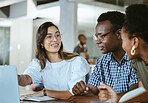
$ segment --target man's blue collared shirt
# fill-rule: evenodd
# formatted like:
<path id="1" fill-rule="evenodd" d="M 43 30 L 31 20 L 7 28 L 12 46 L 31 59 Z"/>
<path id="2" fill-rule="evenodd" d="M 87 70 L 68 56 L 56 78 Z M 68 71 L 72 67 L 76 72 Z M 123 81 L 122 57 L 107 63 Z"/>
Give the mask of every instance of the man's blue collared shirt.
<path id="1" fill-rule="evenodd" d="M 128 91 L 130 86 L 136 83 L 138 83 L 137 78 L 136 80 L 136 76 L 133 69 L 132 68 L 130 62 L 132 61 L 128 60 L 126 53 L 119 64 L 118 62 L 117 62 L 112 55 L 112 53 L 108 53 L 106 54 L 97 60 L 96 66 L 95 66 L 92 74 L 88 82 L 88 84 L 90 84 L 97 87 L 100 83 L 101 82 L 102 82 L 112 87 L 116 92 L 116 93 L 120 93 L 123 92 Z"/>

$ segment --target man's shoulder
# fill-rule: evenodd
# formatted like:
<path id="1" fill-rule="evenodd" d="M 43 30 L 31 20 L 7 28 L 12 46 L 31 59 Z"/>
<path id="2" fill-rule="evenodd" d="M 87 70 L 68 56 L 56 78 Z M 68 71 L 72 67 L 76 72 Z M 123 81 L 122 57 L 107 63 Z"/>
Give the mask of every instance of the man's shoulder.
<path id="1" fill-rule="evenodd" d="M 108 54 L 105 54 L 97 59 L 97 62 L 104 61 L 109 61 L 111 58 L 111 53 L 106 53 Z"/>
<path id="2" fill-rule="evenodd" d="M 111 57 L 111 53 L 107 53 L 105 54 L 99 58 L 97 59 L 104 59 L 104 60 L 112 58 Z"/>

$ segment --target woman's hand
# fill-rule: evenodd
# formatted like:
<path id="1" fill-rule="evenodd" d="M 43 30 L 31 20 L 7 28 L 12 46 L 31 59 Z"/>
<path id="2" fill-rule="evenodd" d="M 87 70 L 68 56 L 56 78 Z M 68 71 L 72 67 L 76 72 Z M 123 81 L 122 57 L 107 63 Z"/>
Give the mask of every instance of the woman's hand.
<path id="1" fill-rule="evenodd" d="M 20 86 L 25 86 L 31 84 L 32 84 L 32 78 L 28 75 L 17 75 L 18 77 L 18 82 Z"/>
<path id="2" fill-rule="evenodd" d="M 99 92 L 98 97 L 99 95 L 99 100 L 102 102 L 117 102 L 117 95 L 113 88 L 105 84 L 101 83 L 100 84 L 98 87 Z"/>

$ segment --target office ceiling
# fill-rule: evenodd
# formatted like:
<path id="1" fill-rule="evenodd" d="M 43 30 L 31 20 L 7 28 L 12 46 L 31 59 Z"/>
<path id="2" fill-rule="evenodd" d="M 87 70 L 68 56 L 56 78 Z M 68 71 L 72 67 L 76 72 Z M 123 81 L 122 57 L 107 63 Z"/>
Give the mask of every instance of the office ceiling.
<path id="1" fill-rule="evenodd" d="M 124 6 L 125 2 L 126 1 L 128 3 L 136 3 L 143 2 L 144 4 L 148 4 L 148 0 L 86 0 L 87 1 L 83 0 L 70 0 L 68 1 L 72 1 L 83 2 L 81 1 L 85 2 L 89 2 L 93 1 L 107 3 L 115 5 Z M 0 8 L 14 4 L 20 2 L 25 0 L 0 0 Z M 40 5 L 53 2 L 60 1 L 58 0 L 32 0 L 35 1 L 36 4 L 39 5 Z"/>
<path id="2" fill-rule="evenodd" d="M 141 1 L 139 0 L 69 0 L 70 2 L 77 1 L 75 2 L 80 2 L 78 6 L 78 26 L 81 31 L 83 31 L 83 28 L 86 28 L 88 31 L 90 28 L 94 28 L 96 24 L 96 20 L 101 13 L 104 12 L 111 10 L 118 10 L 122 12 L 124 12 L 125 1 L 130 2 L 134 1 L 132 2 Z M 60 0 L 33 0 L 36 6 L 38 6 L 37 13 L 37 15 L 35 15 L 39 18 L 47 18 L 58 24 L 59 22 L 60 13 L 60 9 L 59 6 L 48 8 L 46 7 L 55 2 Z M 0 21 L 5 20 L 3 19 L 9 18 L 10 6 L 14 4 L 26 0 L 0 0 Z M 143 3 L 148 5 L 148 0 L 143 0 Z M 45 7 L 43 8 L 38 8 L 39 7 Z M 89 31 L 88 34 L 90 34 Z"/>
<path id="3" fill-rule="evenodd" d="M 39 5 L 49 3 L 58 1 L 60 0 L 35 0 L 37 5 Z"/>
<path id="4" fill-rule="evenodd" d="M 106 3 L 115 5 L 122 6 L 126 5 L 126 3 L 130 3 L 128 4 L 134 3 L 138 3 L 143 1 L 143 3 L 148 5 L 148 0 L 70 0 L 68 1 L 72 1 L 83 2 L 81 1 L 85 2 L 89 2 L 93 1 L 98 2 Z M 9 16 L 9 15 L 10 9 L 9 11 L 10 5 L 20 2 L 25 0 L 0 0 L 0 9 L 8 18 Z M 41 5 L 53 2 L 60 1 L 58 0 L 32 0 L 36 3 L 37 7 L 39 5 Z"/>
<path id="5" fill-rule="evenodd" d="M 90 0 L 86 0 L 86 1 L 94 1 L 98 2 L 96 1 L 100 2 L 107 3 L 115 5 L 124 6 L 125 4 L 125 1 L 127 2 L 126 3 L 139 3 L 143 1 L 144 4 L 148 4 L 148 0 Z M 35 0 L 38 6 L 39 5 L 49 3 L 57 1 L 60 1 L 58 0 Z M 81 1 L 85 1 L 85 0 L 69 0 L 70 1 L 79 1 L 77 2 Z"/>

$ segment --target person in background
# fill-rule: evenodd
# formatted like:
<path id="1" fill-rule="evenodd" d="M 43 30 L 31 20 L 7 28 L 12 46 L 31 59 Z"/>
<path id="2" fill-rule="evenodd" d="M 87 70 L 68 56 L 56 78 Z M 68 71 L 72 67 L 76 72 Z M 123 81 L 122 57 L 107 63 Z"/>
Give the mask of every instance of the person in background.
<path id="1" fill-rule="evenodd" d="M 122 45 L 123 48 L 126 52 L 129 59 L 132 60 L 131 64 L 135 71 L 137 79 L 139 80 L 139 87 L 144 87 L 147 91 L 148 89 L 148 6 L 143 4 L 134 4 L 136 5 L 132 5 L 126 8 L 126 12 L 125 21 L 121 31 Z M 114 90 L 114 89 L 107 85 L 102 83 L 98 88 L 100 90 L 103 88 L 107 92 L 101 92 L 101 94 L 99 95 L 103 95 L 102 99 L 100 96 L 100 98 L 101 101 L 114 102 L 118 102 L 119 98 L 118 98 L 116 93 Z"/>
<path id="2" fill-rule="evenodd" d="M 78 39 L 79 40 L 79 44 L 75 47 L 73 52 L 78 54 L 82 56 L 82 57 L 86 59 L 89 64 L 92 64 L 92 62 L 89 62 L 89 57 L 87 51 L 88 51 L 86 45 L 87 39 L 85 35 L 83 34 L 79 34 Z M 88 73 L 85 78 L 86 78 L 85 81 L 87 85 L 88 83 L 89 77 L 89 73 Z"/>
<path id="3" fill-rule="evenodd" d="M 20 87 L 21 86 L 25 86 L 31 84 L 39 83 L 43 83 L 45 89 L 39 92 L 37 92 L 33 94 L 25 95 L 28 96 L 48 96 L 53 98 L 62 99 L 66 99 L 72 96 L 72 87 L 78 82 L 82 80 L 84 81 L 85 80 L 85 76 L 89 71 L 89 66 L 86 60 L 80 56 L 72 53 L 68 53 L 63 51 L 63 44 L 61 40 L 61 35 L 59 30 L 57 26 L 51 22 L 44 22 L 39 28 L 37 32 L 36 39 L 37 50 L 36 55 L 36 59 L 33 59 L 29 66 L 28 67 L 22 75 L 18 75 L 18 79 Z"/>
<path id="4" fill-rule="evenodd" d="M 87 51 L 86 43 L 87 39 L 85 35 L 84 34 L 80 34 L 78 37 L 79 43 L 74 49 L 74 53 L 77 53 L 83 57 L 88 61 L 89 59 L 89 57 L 87 53 L 88 49 Z"/>
<path id="5" fill-rule="evenodd" d="M 99 97 L 98 96 L 99 91 L 97 87 L 101 84 L 99 83 L 102 82 L 112 87 L 119 95 L 123 95 L 124 93 L 137 87 L 138 80 L 137 82 L 136 76 L 133 69 L 132 69 L 130 60 L 128 60 L 127 55 L 123 49 L 122 46 L 121 34 L 121 30 L 124 20 L 124 14 L 116 11 L 109 11 L 111 12 L 107 12 L 100 15 L 97 21 L 98 21 L 97 25 L 96 26 L 96 33 L 94 36 L 95 41 L 96 39 L 96 44 L 97 44 L 101 52 L 105 55 L 98 59 L 95 67 L 87 85 L 82 81 L 77 83 L 73 88 L 73 92 L 75 95 L 79 95 L 92 96 L 91 98 L 85 97 L 87 98 L 81 97 L 85 100 L 83 101 L 98 101 L 95 96 Z M 71 102 L 75 101 L 75 99 L 73 99 L 78 97 L 73 97 L 68 100 Z"/>

